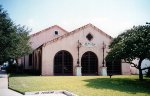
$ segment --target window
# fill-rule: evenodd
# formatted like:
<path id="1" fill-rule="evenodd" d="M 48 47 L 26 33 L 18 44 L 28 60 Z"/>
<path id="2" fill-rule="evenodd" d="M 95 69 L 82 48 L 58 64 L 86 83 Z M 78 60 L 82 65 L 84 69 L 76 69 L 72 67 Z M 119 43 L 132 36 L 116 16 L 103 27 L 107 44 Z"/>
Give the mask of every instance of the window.
<path id="1" fill-rule="evenodd" d="M 55 35 L 58 35 L 58 31 L 55 31 Z"/>
<path id="2" fill-rule="evenodd" d="M 90 41 L 94 38 L 93 37 L 90 33 L 85 37 Z"/>

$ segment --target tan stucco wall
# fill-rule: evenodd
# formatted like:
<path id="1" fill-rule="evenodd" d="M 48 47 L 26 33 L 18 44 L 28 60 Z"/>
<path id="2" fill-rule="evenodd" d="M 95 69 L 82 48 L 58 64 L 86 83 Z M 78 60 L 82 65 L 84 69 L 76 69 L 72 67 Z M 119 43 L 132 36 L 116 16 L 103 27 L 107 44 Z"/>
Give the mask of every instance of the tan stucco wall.
<path id="1" fill-rule="evenodd" d="M 55 38 L 56 38 L 67 33 L 66 31 L 56 25 L 53 26 L 48 29 L 41 31 L 43 32 L 36 33 L 30 36 L 30 40 L 29 41 L 32 49 L 34 50 L 40 46 L 44 43 L 45 43 L 54 39 Z M 26 60 L 22 59 L 23 61 L 22 62 L 26 61 L 25 62 L 25 69 L 31 69 L 32 67 L 33 66 L 29 66 L 29 55 L 27 55 L 26 54 L 25 59 Z M 58 35 L 55 35 L 55 31 L 58 31 Z"/>
<path id="2" fill-rule="evenodd" d="M 111 40 L 111 39 L 104 34 L 103 34 L 99 32 L 95 29 L 92 27 L 90 26 L 88 27 L 87 28 L 78 30 L 80 32 L 76 32 L 76 33 L 66 37 L 60 40 L 58 40 L 54 42 L 50 43 L 47 43 L 44 47 L 43 45 L 42 52 L 42 75 L 53 75 L 53 69 L 54 71 L 53 67 L 54 67 L 53 65 L 54 57 L 56 53 L 62 50 L 66 50 L 66 51 L 70 52 L 73 58 L 73 67 L 74 65 L 73 70 L 74 70 L 73 74 L 75 75 L 75 68 L 77 65 L 77 45 L 78 39 L 83 45 L 83 43 L 88 42 L 90 42 L 86 39 L 86 35 L 89 33 L 91 33 L 93 36 L 94 37 L 92 41 L 91 39 L 91 42 L 97 45 L 93 47 L 89 47 L 81 46 L 80 51 L 80 60 L 81 62 L 81 58 L 84 53 L 88 51 L 92 51 L 93 52 L 97 55 L 98 59 L 98 65 L 99 67 L 102 66 L 102 58 L 103 60 L 102 54 L 103 56 L 102 49 L 103 40 L 107 46 L 105 52 L 105 57 L 106 55 L 106 51 L 108 51 L 108 45 L 110 44 Z"/>
<path id="3" fill-rule="evenodd" d="M 122 68 L 122 75 L 130 75 L 131 73 L 130 64 L 126 63 L 123 62 L 121 66 L 122 66 L 121 70 Z"/>
<path id="4" fill-rule="evenodd" d="M 19 67 L 20 65 L 21 67 L 21 58 L 17 58 L 18 63 L 17 61 Z"/>
<path id="5" fill-rule="evenodd" d="M 31 69 L 32 67 L 33 66 L 29 66 L 29 55 L 26 55 L 25 58 L 25 67 L 23 68 L 27 69 Z"/>
<path id="6" fill-rule="evenodd" d="M 47 42 L 62 35 L 66 34 L 67 32 L 63 30 L 59 27 L 57 26 L 53 26 L 53 27 L 47 30 L 45 30 L 42 32 L 34 34 L 36 35 L 30 36 L 30 40 L 29 41 L 31 44 L 31 46 L 33 50 L 37 48 L 42 45 L 42 44 Z M 55 31 L 58 31 L 58 35 L 55 35 Z"/>

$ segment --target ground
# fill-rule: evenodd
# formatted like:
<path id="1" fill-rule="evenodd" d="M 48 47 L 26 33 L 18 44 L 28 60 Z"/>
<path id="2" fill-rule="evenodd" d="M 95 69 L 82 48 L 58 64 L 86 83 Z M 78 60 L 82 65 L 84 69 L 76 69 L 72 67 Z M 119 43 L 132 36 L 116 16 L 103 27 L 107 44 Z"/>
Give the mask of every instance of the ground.
<path id="1" fill-rule="evenodd" d="M 133 95 L 140 96 L 149 96 L 150 92 L 150 79 L 148 79 L 148 78 L 143 81 L 142 82 L 138 80 L 138 75 L 132 75 L 128 76 L 112 76 L 112 78 L 109 78 L 109 76 L 20 76 L 10 77 L 9 80 L 9 87 L 22 93 L 29 91 L 54 90 L 66 90 L 71 92 L 80 96 L 121 96 L 135 96 Z"/>

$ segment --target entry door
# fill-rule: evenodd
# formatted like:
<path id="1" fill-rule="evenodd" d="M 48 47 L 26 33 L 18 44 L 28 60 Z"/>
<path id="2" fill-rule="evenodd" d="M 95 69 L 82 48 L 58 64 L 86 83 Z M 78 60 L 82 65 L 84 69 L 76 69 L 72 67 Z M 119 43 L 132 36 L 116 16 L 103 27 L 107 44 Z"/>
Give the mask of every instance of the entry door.
<path id="1" fill-rule="evenodd" d="M 54 61 L 54 75 L 73 75 L 73 61 L 72 57 L 70 53 L 66 51 L 62 51 L 58 52 L 55 56 Z"/>
<path id="2" fill-rule="evenodd" d="M 98 60 L 96 54 L 90 51 L 89 51 L 85 53 L 84 53 L 81 59 L 82 73 L 84 75 L 98 75 Z"/>

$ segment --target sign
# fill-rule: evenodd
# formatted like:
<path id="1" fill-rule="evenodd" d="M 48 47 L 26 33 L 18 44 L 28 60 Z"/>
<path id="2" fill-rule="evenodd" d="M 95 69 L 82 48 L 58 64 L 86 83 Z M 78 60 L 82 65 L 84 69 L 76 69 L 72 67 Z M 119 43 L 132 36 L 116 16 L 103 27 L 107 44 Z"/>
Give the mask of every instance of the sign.
<path id="1" fill-rule="evenodd" d="M 91 42 L 86 42 L 81 44 L 83 45 L 81 46 L 90 47 L 95 47 L 97 45 L 95 43 Z"/>
<path id="2" fill-rule="evenodd" d="M 53 95 L 57 95 L 58 96 L 58 95 L 63 96 L 78 96 L 74 94 L 65 90 L 53 90 L 51 91 L 43 91 L 29 92 L 25 92 L 25 95 L 34 95 L 32 96 L 36 95 L 41 96 L 45 96 L 46 95 L 47 96 L 49 94 Z"/>

